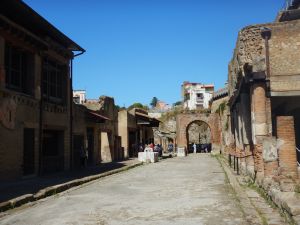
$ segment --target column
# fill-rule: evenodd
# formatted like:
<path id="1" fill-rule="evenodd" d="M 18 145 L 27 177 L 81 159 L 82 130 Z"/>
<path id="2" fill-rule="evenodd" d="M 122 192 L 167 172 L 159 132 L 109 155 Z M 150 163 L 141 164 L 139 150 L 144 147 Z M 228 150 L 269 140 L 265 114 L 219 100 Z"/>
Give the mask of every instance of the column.
<path id="1" fill-rule="evenodd" d="M 267 123 L 266 108 L 266 87 L 264 82 L 257 82 L 252 85 L 251 89 L 252 93 L 251 105 L 252 113 L 251 111 L 252 123 L 252 137 L 254 145 L 254 156 L 255 170 L 257 173 L 257 177 L 261 179 L 264 175 L 264 163 L 262 153 L 263 155 L 263 142 L 264 138 L 268 135 Z"/>

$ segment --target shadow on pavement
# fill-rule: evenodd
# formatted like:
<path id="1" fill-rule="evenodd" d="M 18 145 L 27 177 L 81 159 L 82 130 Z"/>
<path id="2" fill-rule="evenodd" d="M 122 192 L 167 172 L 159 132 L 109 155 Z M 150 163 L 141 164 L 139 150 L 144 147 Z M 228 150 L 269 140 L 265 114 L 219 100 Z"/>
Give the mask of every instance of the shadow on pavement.
<path id="1" fill-rule="evenodd" d="M 106 163 L 102 163 L 96 166 L 89 166 L 85 168 L 75 169 L 71 171 L 67 171 L 42 175 L 37 177 L 12 181 L 2 182 L 0 185 L 0 203 L 20 196 L 26 194 L 33 194 L 37 192 L 42 189 L 67 182 L 77 179 L 83 178 L 89 176 L 100 174 L 111 170 L 118 169 L 133 163 L 128 163 L 135 160 L 127 160 L 129 161 L 114 162 Z"/>

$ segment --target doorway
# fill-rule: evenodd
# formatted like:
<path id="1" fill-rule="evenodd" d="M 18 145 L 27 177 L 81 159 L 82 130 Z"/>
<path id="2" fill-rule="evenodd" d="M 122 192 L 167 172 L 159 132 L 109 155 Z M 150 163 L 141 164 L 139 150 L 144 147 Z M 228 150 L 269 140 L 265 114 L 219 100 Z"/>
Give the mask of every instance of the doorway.
<path id="1" fill-rule="evenodd" d="M 88 147 L 87 145 L 88 155 L 88 162 L 87 160 L 88 165 L 92 165 L 94 161 L 94 129 L 92 128 L 87 128 L 87 143 Z"/>
<path id="2" fill-rule="evenodd" d="M 34 174 L 35 170 L 34 159 L 34 137 L 35 139 L 34 133 L 34 129 L 29 128 L 25 128 L 24 130 L 23 139 L 23 175 L 26 176 Z"/>
<path id="3" fill-rule="evenodd" d="M 73 138 L 73 158 L 74 168 L 80 168 L 82 166 L 81 163 L 80 158 L 81 160 L 81 154 L 84 148 L 84 136 L 82 135 L 74 135 Z"/>

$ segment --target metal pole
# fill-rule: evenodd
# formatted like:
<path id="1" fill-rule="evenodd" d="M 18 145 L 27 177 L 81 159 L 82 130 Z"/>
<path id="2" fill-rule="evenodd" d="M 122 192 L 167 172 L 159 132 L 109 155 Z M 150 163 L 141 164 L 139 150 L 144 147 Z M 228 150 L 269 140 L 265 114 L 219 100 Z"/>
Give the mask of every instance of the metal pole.
<path id="1" fill-rule="evenodd" d="M 239 175 L 239 158 L 237 156 L 237 175 Z"/>
<path id="2" fill-rule="evenodd" d="M 69 141 L 70 141 L 69 145 L 70 151 L 70 168 L 72 171 L 73 167 L 73 57 L 70 61 L 69 75 L 70 79 L 69 78 L 70 85 L 69 83 L 70 87 L 69 95 L 70 113 L 69 124 L 70 128 L 69 133 L 70 137 Z"/>
<path id="3" fill-rule="evenodd" d="M 236 157 L 234 155 L 234 172 L 236 169 Z"/>

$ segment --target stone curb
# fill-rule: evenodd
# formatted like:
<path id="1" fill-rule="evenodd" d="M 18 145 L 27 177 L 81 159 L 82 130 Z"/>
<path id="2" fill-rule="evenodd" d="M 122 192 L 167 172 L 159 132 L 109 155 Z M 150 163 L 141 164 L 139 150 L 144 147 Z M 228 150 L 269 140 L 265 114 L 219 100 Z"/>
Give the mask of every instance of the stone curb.
<path id="1" fill-rule="evenodd" d="M 266 192 L 266 193 L 277 207 L 284 211 L 288 213 L 290 218 L 292 218 L 294 224 L 300 225 L 300 204 L 298 203 L 299 197 L 296 197 L 296 196 L 294 192 L 282 192 L 276 189 L 269 189 L 267 192 L 264 187 L 260 186 L 258 187 L 262 189 L 262 190 Z M 225 160 L 226 159 L 220 159 L 221 164 L 229 169 L 229 170 L 232 175 L 232 171 L 229 166 Z"/>
<path id="2" fill-rule="evenodd" d="M 218 158 L 218 160 L 227 176 L 230 184 L 236 194 L 238 199 L 239 199 L 240 205 L 243 211 L 243 212 L 248 214 L 245 218 L 248 223 L 252 225 L 258 225 L 262 224 L 262 220 L 258 212 L 253 205 L 250 200 L 248 196 L 242 189 L 239 182 L 235 176 L 232 172 L 231 168 L 228 166 L 226 162 L 224 162 L 222 158 Z"/>
<path id="3" fill-rule="evenodd" d="M 143 162 L 139 162 L 132 165 L 125 166 L 125 167 L 105 172 L 101 174 L 95 175 L 73 180 L 68 182 L 52 186 L 39 190 L 37 193 L 33 194 L 26 194 L 10 200 L 3 202 L 0 203 L 0 212 L 3 212 L 13 208 L 18 207 L 29 202 L 31 202 L 39 200 L 58 193 L 62 192 L 71 188 L 102 178 L 108 176 L 125 171 L 143 165 Z"/>
<path id="4" fill-rule="evenodd" d="M 267 192 L 268 195 L 277 206 L 288 213 L 292 218 L 296 224 L 300 225 L 300 209 L 299 196 L 293 192 L 282 192 L 278 190 L 274 189 L 269 189 Z"/>

